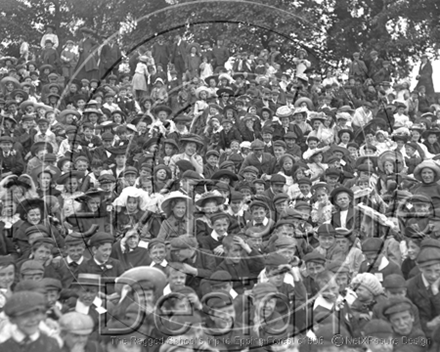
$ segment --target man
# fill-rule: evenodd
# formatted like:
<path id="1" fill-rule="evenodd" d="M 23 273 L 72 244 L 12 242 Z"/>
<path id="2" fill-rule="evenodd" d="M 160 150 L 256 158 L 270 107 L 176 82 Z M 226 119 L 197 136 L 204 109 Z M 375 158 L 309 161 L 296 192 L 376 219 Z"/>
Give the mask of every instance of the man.
<path id="1" fill-rule="evenodd" d="M 118 68 L 119 64 L 117 64 L 121 57 L 121 52 L 118 46 L 113 38 L 107 36 L 105 39 L 108 41 L 102 47 L 100 55 L 100 68 L 101 76 L 104 77 L 108 74 L 112 73 L 116 74 L 118 72 Z"/>
<path id="2" fill-rule="evenodd" d="M 399 346 L 404 346 L 411 340 L 411 351 L 417 352 L 426 351 L 428 343 L 428 340 L 423 332 L 414 326 L 414 318 L 413 305 L 409 299 L 403 297 L 397 298 L 390 298 L 387 305 L 384 309 L 384 315 L 390 323 L 394 331 L 394 335 L 393 336 L 396 342 L 394 349 L 399 351 Z"/>
<path id="3" fill-rule="evenodd" d="M 274 156 L 268 153 L 263 152 L 264 148 L 264 144 L 261 140 L 256 140 L 252 142 L 251 147 L 252 153 L 247 156 L 243 162 L 240 169 L 240 173 L 248 166 L 252 166 L 256 167 L 259 171 L 259 176 L 272 174 L 276 163 L 276 160 Z"/>
<path id="4" fill-rule="evenodd" d="M 217 67 L 224 67 L 224 65 L 228 59 L 230 54 L 229 55 L 229 50 L 224 46 L 224 42 L 223 38 L 218 38 L 217 41 L 217 45 L 213 47 L 212 52 L 213 57 L 214 57 L 213 63 L 213 67 L 214 71 Z"/>
<path id="5" fill-rule="evenodd" d="M 370 53 L 371 60 L 368 63 L 368 76 L 369 78 L 373 78 L 378 71 L 383 67 L 383 60 L 378 58 L 378 52 L 374 50 Z"/>
<path id="6" fill-rule="evenodd" d="M 180 34 L 175 35 L 175 40 L 171 50 L 171 62 L 172 62 L 177 73 L 178 80 L 180 81 L 185 70 L 185 60 L 187 53 L 187 44 L 182 38 Z"/>
<path id="7" fill-rule="evenodd" d="M 408 281 L 407 290 L 407 297 L 416 305 L 419 310 L 420 318 L 422 329 L 427 336 L 432 336 L 432 332 L 440 323 L 440 292 L 439 288 L 440 276 L 440 241 L 430 238 L 422 241 L 421 248 L 416 260 L 420 273 L 415 276 Z"/>

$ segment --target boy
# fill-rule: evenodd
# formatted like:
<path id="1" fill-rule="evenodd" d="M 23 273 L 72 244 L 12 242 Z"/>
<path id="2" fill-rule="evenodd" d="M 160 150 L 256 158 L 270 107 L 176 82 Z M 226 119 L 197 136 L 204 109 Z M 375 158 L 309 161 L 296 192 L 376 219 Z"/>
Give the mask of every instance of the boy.
<path id="1" fill-rule="evenodd" d="M 251 203 L 249 207 L 250 216 L 251 218 L 246 225 L 246 228 L 254 227 L 257 232 L 263 237 L 263 241 L 268 239 L 275 225 L 275 221 L 269 218 L 271 212 L 268 205 L 262 201 L 256 200 Z"/>
<path id="2" fill-rule="evenodd" d="M 89 172 L 83 180 L 81 186 L 81 191 L 85 193 L 90 188 L 99 188 L 100 185 L 98 180 L 103 170 L 103 163 L 101 160 L 93 159 L 91 164 L 91 168 L 92 172 Z"/>
<path id="3" fill-rule="evenodd" d="M 418 165 L 422 162 L 422 158 L 420 157 L 418 153 L 418 149 L 421 148 L 414 142 L 409 142 L 404 145 L 405 146 L 405 150 L 404 151 L 406 155 L 405 160 L 405 162 L 408 168 L 408 174 L 413 174 L 414 171 L 417 166 Z"/>
<path id="4" fill-rule="evenodd" d="M 186 278 L 187 276 L 183 271 L 183 264 L 181 263 L 172 263 L 172 264 L 168 266 L 167 275 L 167 277 L 168 285 L 164 287 L 163 294 L 164 296 L 173 292 L 179 291 L 180 290 L 185 287 Z"/>
<path id="5" fill-rule="evenodd" d="M 103 108 L 108 109 L 111 113 L 117 110 L 119 110 L 119 108 L 118 104 L 114 103 L 114 93 L 110 93 L 110 92 L 105 94 L 105 103 L 103 104 Z"/>
<path id="6" fill-rule="evenodd" d="M 204 236 L 199 238 L 198 240 L 201 248 L 203 248 L 213 253 L 215 258 L 218 265 L 223 261 L 224 248 L 222 243 L 224 239 L 228 234 L 227 232 L 230 225 L 230 219 L 228 213 L 219 212 L 213 214 L 210 218 L 213 230 L 209 236 Z"/>
<path id="7" fill-rule="evenodd" d="M 324 224 L 319 226 L 317 230 L 316 236 L 320 245 L 315 249 L 329 261 L 342 261 L 346 258 L 339 246 L 336 242 L 336 232 L 331 224 Z"/>
<path id="8" fill-rule="evenodd" d="M 350 309 L 348 305 L 339 294 L 339 287 L 336 282 L 334 274 L 329 271 L 325 270 L 316 276 L 316 282 L 319 288 L 319 293 L 313 304 L 313 316 L 323 315 L 328 317 L 335 316 L 341 325 L 340 327 L 345 329 L 349 332 L 351 336 L 356 336 L 357 326 Z"/>
<path id="9" fill-rule="evenodd" d="M 102 142 L 102 145 L 99 146 L 94 150 L 93 155 L 93 159 L 101 160 L 103 162 L 103 166 L 105 170 L 107 170 L 113 166 L 115 165 L 114 156 L 111 150 L 113 146 L 114 137 L 113 134 L 107 132 L 101 135 Z"/>
<path id="10" fill-rule="evenodd" d="M 21 156 L 21 153 L 16 152 L 13 148 L 13 139 L 8 136 L 0 136 L 0 148 L 1 150 L 0 155 L 1 171 L 0 169 L 1 177 L 3 178 L 13 174 L 18 176 L 21 175 L 25 168 L 25 164 Z"/>
<path id="11" fill-rule="evenodd" d="M 287 146 L 286 153 L 293 155 L 294 158 L 297 163 L 301 158 L 301 148 L 300 146 L 296 144 L 297 138 L 298 138 L 295 132 L 287 132 L 284 136 L 284 140 Z"/>
<path id="12" fill-rule="evenodd" d="M 116 179 L 121 178 L 122 178 L 126 167 L 127 157 L 126 153 L 126 149 L 119 148 L 114 150 L 113 151 L 114 158 L 115 162 L 115 166 L 111 167 L 110 170 L 111 170 L 113 175 Z"/>
<path id="13" fill-rule="evenodd" d="M 228 236 L 223 241 L 224 250 L 226 258 L 222 262 L 217 268 L 228 272 L 231 274 L 233 281 L 233 287 L 236 292 L 240 294 L 244 293 L 244 289 L 250 289 L 255 282 L 258 275 L 264 267 L 264 261 L 259 253 L 248 245 L 242 237 L 236 236 Z"/>
<path id="14" fill-rule="evenodd" d="M 129 166 L 127 167 L 126 167 L 123 173 L 124 177 L 124 180 L 123 185 L 124 183 L 124 188 L 127 187 L 133 187 L 135 184 L 136 180 L 138 176 L 138 171 L 135 167 Z"/>
<path id="15" fill-rule="evenodd" d="M 226 118 L 222 121 L 222 125 L 223 129 L 220 133 L 220 139 L 218 144 L 218 148 L 222 151 L 226 151 L 230 149 L 232 140 L 237 140 L 240 144 L 242 140 L 239 132 L 235 126 L 233 126 L 232 120 Z"/>
<path id="16" fill-rule="evenodd" d="M 55 134 L 51 131 L 49 129 L 49 120 L 48 120 L 44 118 L 40 118 L 37 122 L 38 128 L 39 131 L 35 134 L 34 139 L 34 143 L 41 142 L 51 143 L 53 149 L 53 153 L 57 153 L 58 147 Z"/>
<path id="17" fill-rule="evenodd" d="M 13 325 L 11 337 L 2 343 L 0 343 L 0 350 L 13 352 L 17 351 L 35 351 L 56 352 L 61 351 L 56 340 L 39 331 L 39 323 L 45 320 L 46 306 L 46 301 L 44 295 L 38 292 L 22 291 L 13 294 L 7 301 L 4 307 L 4 312 Z"/>
<path id="18" fill-rule="evenodd" d="M 305 264 L 305 271 L 303 272 L 304 278 L 303 276 L 303 281 L 306 288 L 308 297 L 309 299 L 315 296 L 319 292 L 319 288 L 315 281 L 317 275 L 325 270 L 326 259 L 317 251 L 312 251 L 314 252 L 309 253 L 303 257 L 303 261 Z"/>
<path id="19" fill-rule="evenodd" d="M 317 137 L 313 136 L 309 136 L 306 141 L 308 148 L 303 154 L 303 160 L 307 160 L 318 151 L 322 151 L 324 153 L 331 148 L 329 147 L 331 146 L 326 146 L 322 148 L 318 148 L 318 143 L 319 145 L 320 141 Z"/>
<path id="20" fill-rule="evenodd" d="M 62 288 L 61 281 L 57 279 L 51 278 L 45 278 L 41 280 L 41 281 L 44 286 L 46 290 L 46 297 L 49 309 L 47 313 L 48 317 L 56 321 L 60 319 L 62 315 L 63 306 L 59 301 Z"/>
<path id="21" fill-rule="evenodd" d="M 267 153 L 274 154 L 274 149 L 272 140 L 274 132 L 274 130 L 272 127 L 264 126 L 262 130 L 262 135 L 263 141 L 265 145 L 264 148 L 264 152 Z"/>
<path id="22" fill-rule="evenodd" d="M 210 179 L 213 174 L 217 171 L 219 170 L 218 165 L 219 158 L 220 156 L 218 151 L 216 150 L 209 150 L 206 154 L 205 159 L 206 157 L 206 162 L 204 166 L 203 173 L 205 179 Z"/>
<path id="23" fill-rule="evenodd" d="M 271 176 L 270 181 L 270 188 L 266 190 L 264 194 L 269 198 L 269 200 L 273 201 L 275 195 L 283 193 L 285 185 L 286 185 L 286 179 L 283 175 L 277 174 Z"/>
<path id="24" fill-rule="evenodd" d="M 61 280 L 63 288 L 68 289 L 72 283 L 78 275 L 78 268 L 85 260 L 84 254 L 85 250 L 85 243 L 83 239 L 80 234 L 74 232 L 66 236 L 65 241 L 65 253 L 68 255 L 58 263 L 58 271 L 61 276 Z"/>

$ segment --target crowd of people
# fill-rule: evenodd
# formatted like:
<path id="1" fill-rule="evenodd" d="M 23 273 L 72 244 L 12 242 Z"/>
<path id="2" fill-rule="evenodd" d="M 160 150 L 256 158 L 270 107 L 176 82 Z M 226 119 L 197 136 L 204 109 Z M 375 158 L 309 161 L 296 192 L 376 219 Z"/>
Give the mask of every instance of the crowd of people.
<path id="1" fill-rule="evenodd" d="M 60 42 L 54 26 L 47 26 L 36 53 L 22 39 L 19 55 L 0 58 L 0 130 L 0 351 L 68 352 L 299 351 L 440 352 L 440 140 L 440 102 L 433 88 L 432 67 L 426 55 L 422 57 L 417 87 L 411 91 L 409 82 L 398 80 L 392 64 L 375 51 L 354 54 L 344 73 L 312 66 L 306 50 L 300 48 L 287 65 L 275 41 L 266 49 L 250 52 L 230 50 L 228 38 L 203 39 L 189 44 L 182 33 L 144 45 L 132 53 L 122 53 L 115 36 L 98 36 L 93 29 L 81 28 L 82 40 Z"/>

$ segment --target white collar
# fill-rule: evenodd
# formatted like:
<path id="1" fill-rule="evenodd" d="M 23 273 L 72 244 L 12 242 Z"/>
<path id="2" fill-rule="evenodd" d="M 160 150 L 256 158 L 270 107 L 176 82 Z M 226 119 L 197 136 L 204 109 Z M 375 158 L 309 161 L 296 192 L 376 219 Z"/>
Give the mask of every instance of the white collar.
<path id="1" fill-rule="evenodd" d="M 81 313 L 87 315 L 88 315 L 90 308 L 90 306 L 87 306 L 82 302 L 78 299 L 76 303 L 75 310 L 76 312 Z"/>
<path id="2" fill-rule="evenodd" d="M 163 296 L 165 296 L 171 293 L 172 293 L 170 286 L 170 284 L 168 284 L 163 290 Z"/>
<path id="3" fill-rule="evenodd" d="M 16 325 L 13 325 L 11 332 L 12 337 L 16 342 L 21 343 L 26 337 L 26 335 L 21 332 Z M 40 332 L 38 331 L 33 334 L 29 336 L 32 342 L 36 341 L 39 337 L 40 336 Z"/>
<path id="4" fill-rule="evenodd" d="M 168 263 L 166 259 L 164 259 L 159 265 L 165 268 L 166 267 L 168 266 Z M 157 264 L 153 261 L 150 265 L 150 267 L 152 267 L 156 265 Z"/>
<path id="5" fill-rule="evenodd" d="M 94 258 L 96 257 L 93 257 L 93 259 L 98 266 L 106 265 L 106 263 L 101 263 Z"/>
<path id="6" fill-rule="evenodd" d="M 214 229 L 211 233 L 211 236 L 214 240 L 219 241 L 220 237 L 220 236 Z M 225 237 L 229 234 L 225 233 L 226 234 L 221 237 L 223 238 Z"/>
<path id="7" fill-rule="evenodd" d="M 262 222 L 265 227 L 269 222 L 269 220 L 266 216 L 266 218 L 264 218 L 263 222 Z M 257 224 L 255 223 L 257 222 L 253 221 L 253 225 Z"/>
<path id="8" fill-rule="evenodd" d="M 425 288 L 429 288 L 430 286 L 429 282 L 427 280 L 423 274 L 421 274 L 422 280 L 425 287 Z"/>
<path id="9" fill-rule="evenodd" d="M 384 256 L 383 256 L 380 264 L 378 268 L 379 272 L 380 271 L 387 267 L 389 263 L 388 259 Z"/>
<path id="10" fill-rule="evenodd" d="M 238 293 L 233 289 L 232 288 L 229 292 L 229 293 L 234 300 L 238 295 Z"/>
<path id="11" fill-rule="evenodd" d="M 71 256 L 67 256 L 66 258 L 66 262 L 69 264 L 72 264 L 70 263 L 75 262 L 69 257 Z M 77 262 L 78 266 L 79 265 L 84 261 L 84 256 L 82 256 Z"/>
<path id="12" fill-rule="evenodd" d="M 320 306 L 329 310 L 332 310 L 334 306 L 334 303 L 330 302 L 329 302 L 320 295 L 319 295 L 315 301 L 313 308 L 314 309 L 315 309 L 319 306 Z"/>

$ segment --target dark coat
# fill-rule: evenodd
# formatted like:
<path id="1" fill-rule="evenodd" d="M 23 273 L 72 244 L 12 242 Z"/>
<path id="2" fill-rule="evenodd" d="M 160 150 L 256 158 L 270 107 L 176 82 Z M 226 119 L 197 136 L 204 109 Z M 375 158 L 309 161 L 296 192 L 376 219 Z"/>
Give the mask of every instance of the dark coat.
<path id="1" fill-rule="evenodd" d="M 19 176 L 23 173 L 25 166 L 25 164 L 20 153 L 13 151 L 12 152 L 9 156 L 5 157 L 3 152 L 0 151 L 0 159 L 1 173 L 11 172 L 14 174 Z"/>
<path id="2" fill-rule="evenodd" d="M 48 336 L 41 332 L 38 339 L 28 344 L 24 350 L 23 345 L 22 345 L 15 341 L 12 337 L 0 344 L 0 351 L 17 352 L 57 352 L 61 351 L 57 341 L 53 338 Z"/>
<path id="3" fill-rule="evenodd" d="M 259 171 L 259 177 L 263 174 L 271 175 L 272 174 L 276 164 L 276 158 L 272 155 L 268 153 L 263 153 L 262 158 L 262 162 L 259 161 L 256 156 L 252 153 L 245 158 L 245 159 L 242 164 L 240 171 L 241 174 L 241 172 L 245 167 L 250 166 L 255 166 Z"/>
<path id="4" fill-rule="evenodd" d="M 196 253 L 196 257 L 192 260 L 188 259 L 183 262 L 193 267 L 197 268 L 198 271 L 197 276 L 187 275 L 186 281 L 185 285 L 194 289 L 197 294 L 201 295 L 200 284 L 203 279 L 208 279 L 215 270 L 216 272 L 216 263 L 214 258 L 211 253 L 203 249 L 199 249 Z"/>
<path id="5" fill-rule="evenodd" d="M 422 274 L 418 274 L 418 275 L 407 281 L 407 295 L 410 300 L 416 305 L 419 311 L 422 329 L 429 338 L 432 334 L 432 330 L 426 326 L 427 323 L 439 315 L 440 315 L 440 293 L 434 296 L 429 288 L 429 291 L 425 286 L 422 279 Z"/>
<path id="6" fill-rule="evenodd" d="M 221 131 L 219 137 L 220 137 L 218 145 L 218 148 L 224 150 L 231 147 L 230 146 L 232 140 L 236 140 L 241 143 L 242 139 L 239 131 L 234 126 L 227 132 L 224 130 Z"/>
<path id="7" fill-rule="evenodd" d="M 106 278 L 113 279 L 120 276 L 124 273 L 124 269 L 121 263 L 117 260 L 113 258 L 109 258 L 109 259 L 105 265 L 105 268 L 100 267 L 93 258 L 85 261 L 79 266 L 78 270 L 78 274 L 82 273 L 97 274 L 101 276 L 101 278 Z M 114 288 L 108 285 L 108 294 L 114 293 Z"/>

